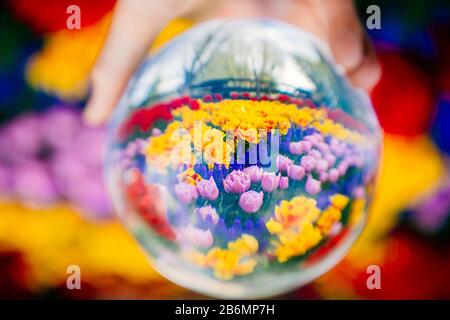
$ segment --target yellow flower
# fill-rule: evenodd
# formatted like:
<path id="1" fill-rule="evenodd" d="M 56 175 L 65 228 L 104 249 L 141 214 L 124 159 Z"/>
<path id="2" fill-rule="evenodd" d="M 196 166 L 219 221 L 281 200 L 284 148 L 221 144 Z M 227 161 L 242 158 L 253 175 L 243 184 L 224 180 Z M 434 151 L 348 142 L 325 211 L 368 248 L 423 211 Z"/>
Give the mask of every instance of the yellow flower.
<path id="1" fill-rule="evenodd" d="M 331 229 L 334 223 L 340 220 L 341 218 L 341 211 L 335 207 L 331 205 L 323 211 L 321 216 L 320 217 L 317 222 L 317 226 L 323 235 L 327 235 Z"/>
<path id="2" fill-rule="evenodd" d="M 362 198 L 358 198 L 353 201 L 350 211 L 349 218 L 349 225 L 353 226 L 358 224 L 361 220 L 363 217 L 363 213 L 365 212 L 366 206 L 366 200 Z"/>
<path id="3" fill-rule="evenodd" d="M 229 242 L 228 245 L 228 249 L 236 252 L 242 255 L 250 255 L 257 252 L 258 250 L 258 241 L 252 236 L 247 234 L 243 234 L 240 238 L 233 242 Z"/>
<path id="4" fill-rule="evenodd" d="M 189 168 L 177 175 L 177 177 L 180 182 L 184 182 L 192 185 L 196 185 L 196 183 L 200 180 L 202 180 L 202 178 L 199 174 L 195 172 L 195 171 L 192 167 L 190 168 Z"/>
<path id="5" fill-rule="evenodd" d="M 206 255 L 197 251 L 189 251 L 185 256 L 193 263 L 201 267 L 207 267 L 212 268 L 216 277 L 223 280 L 231 280 L 235 276 L 248 274 L 252 272 L 257 263 L 256 259 L 253 256 L 257 253 L 259 245 L 257 240 L 252 236 L 244 233 L 239 239 L 229 242 L 226 249 L 215 247 L 209 250 Z"/>
<path id="6" fill-rule="evenodd" d="M 269 132 L 279 131 L 281 135 L 286 135 L 292 125 L 305 127 L 313 126 L 323 133 L 335 136 L 342 139 L 359 135 L 344 128 L 341 124 L 335 123 L 331 120 L 326 118 L 326 111 L 305 107 L 300 108 L 294 104 L 287 105 L 277 101 L 263 101 L 241 100 L 236 99 L 210 103 L 206 103 L 199 100 L 199 109 L 195 110 L 186 105 L 171 111 L 175 120 L 168 127 L 163 134 L 157 137 L 151 137 L 147 151 L 147 158 L 150 164 L 161 166 L 166 169 L 173 161 L 184 164 L 192 164 L 200 154 L 211 169 L 216 164 L 221 164 L 228 167 L 235 149 L 237 141 L 246 141 L 254 145 L 267 138 Z M 181 131 L 178 135 L 176 129 Z"/>
<path id="7" fill-rule="evenodd" d="M 321 230 L 313 226 L 313 222 L 316 221 L 320 214 L 320 210 L 316 207 L 316 200 L 302 196 L 298 196 L 289 201 L 283 200 L 275 209 L 275 220 L 273 217 L 265 224 L 269 232 L 278 236 L 278 240 L 272 241 L 274 248 L 273 253 L 277 258 L 279 262 L 285 262 L 291 258 L 297 256 L 302 255 L 315 246 L 322 240 Z"/>
<path id="8" fill-rule="evenodd" d="M 293 257 L 302 255 L 314 247 L 322 240 L 322 236 L 320 230 L 312 225 L 312 223 L 305 223 L 302 227 L 298 232 L 293 232 L 289 231 L 284 233 L 279 236 L 279 241 L 275 242 L 275 250 L 274 252 L 277 257 L 277 260 L 282 263 L 288 260 Z"/>
<path id="9" fill-rule="evenodd" d="M 335 207 L 340 210 L 343 210 L 348 203 L 349 202 L 349 198 L 347 196 L 340 194 L 336 194 L 332 196 L 331 195 L 330 200 L 331 204 Z"/>
<path id="10" fill-rule="evenodd" d="M 31 57 L 26 68 L 26 78 L 32 87 L 42 90 L 50 94 L 54 94 L 64 99 L 70 100 L 83 98 L 86 95 L 88 78 L 108 31 L 111 18 L 111 14 L 107 14 L 98 22 L 90 26 L 84 27 L 80 30 L 62 30 L 48 36 L 45 40 L 43 48 Z M 157 37 L 152 46 L 153 51 L 172 38 L 190 27 L 193 23 L 184 19 L 178 19 L 170 22 L 162 32 Z"/>
<path id="11" fill-rule="evenodd" d="M 31 57 L 26 69 L 26 78 L 33 88 L 37 88 L 51 94 L 55 94 L 64 99 L 81 99 L 86 93 L 88 76 L 102 45 L 107 32 L 110 20 L 110 14 L 108 14 L 94 25 L 85 27 L 80 30 L 75 31 L 71 30 L 62 30 L 50 35 L 45 41 L 42 49 Z"/>
<path id="12" fill-rule="evenodd" d="M 135 241 L 120 223 L 112 220 L 101 223 L 84 220 L 77 211 L 69 205 L 61 204 L 43 209 L 35 209 L 23 206 L 19 204 L 1 202 L 0 207 L 1 213 L 0 222 L 0 251 L 17 251 L 22 253 L 27 267 L 26 280 L 31 290 L 39 290 L 63 284 L 67 281 L 67 266 L 75 264 L 81 267 L 83 280 L 100 287 L 107 284 L 107 278 L 120 278 L 125 282 L 143 285 L 153 281 L 158 283 L 164 280 L 149 265 L 148 260 L 137 245 Z"/>
<path id="13" fill-rule="evenodd" d="M 316 200 L 302 196 L 298 196 L 289 201 L 285 200 L 281 201 L 280 205 L 275 207 L 275 219 L 272 218 L 265 224 L 271 234 L 277 234 L 293 228 L 301 228 L 306 223 L 310 223 L 316 220 L 320 214 L 320 210 L 316 206 Z"/>
<path id="14" fill-rule="evenodd" d="M 357 143 L 362 143 L 366 140 L 362 135 L 356 132 L 350 130 L 346 128 L 341 124 L 337 123 L 330 119 L 326 119 L 323 121 L 316 121 L 312 123 L 312 126 L 318 130 L 318 131 L 324 135 L 330 135 L 337 138 L 341 140 L 346 140 L 350 142 Z"/>
<path id="15" fill-rule="evenodd" d="M 321 213 L 319 209 L 316 205 L 316 200 L 302 196 L 295 197 L 289 201 L 285 200 L 281 201 L 280 205 L 275 207 L 275 217 L 266 222 L 266 226 L 270 234 L 277 235 L 278 239 L 273 241 L 272 240 L 273 252 L 279 262 L 285 262 L 291 258 L 305 254 L 309 250 L 316 246 L 329 232 L 334 223 L 341 219 L 341 210 L 349 203 L 349 198 L 340 194 L 336 194 L 330 197 L 331 205 Z"/>

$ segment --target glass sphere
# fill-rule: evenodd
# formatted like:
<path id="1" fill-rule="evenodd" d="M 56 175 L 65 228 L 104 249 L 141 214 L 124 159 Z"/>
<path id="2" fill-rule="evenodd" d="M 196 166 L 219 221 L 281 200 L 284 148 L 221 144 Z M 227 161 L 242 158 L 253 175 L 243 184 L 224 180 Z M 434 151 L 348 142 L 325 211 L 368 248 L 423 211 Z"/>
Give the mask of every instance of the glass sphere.
<path id="1" fill-rule="evenodd" d="M 285 23 L 264 19 L 218 20 L 198 25 L 170 42 L 156 54 L 145 61 L 133 77 L 110 122 L 105 166 L 107 183 L 117 214 L 148 254 L 155 268 L 163 275 L 181 286 L 212 296 L 226 298 L 261 298 L 283 293 L 312 281 L 337 263 L 355 240 L 364 225 L 378 166 L 381 133 L 373 109 L 366 95 L 349 84 L 333 61 L 326 47 L 310 34 Z"/>

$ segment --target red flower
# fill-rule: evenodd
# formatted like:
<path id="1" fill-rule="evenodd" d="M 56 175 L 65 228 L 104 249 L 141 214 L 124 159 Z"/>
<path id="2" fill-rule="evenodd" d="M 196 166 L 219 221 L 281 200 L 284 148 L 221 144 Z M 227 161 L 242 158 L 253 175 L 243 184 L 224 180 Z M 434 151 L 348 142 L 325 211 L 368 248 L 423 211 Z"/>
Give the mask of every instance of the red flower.
<path id="1" fill-rule="evenodd" d="M 382 128 L 388 133 L 410 136 L 424 133 L 429 127 L 434 108 L 434 95 L 431 80 L 427 74 L 400 54 L 396 52 L 379 52 L 379 58 L 382 68 L 382 76 L 380 81 L 373 91 L 372 98 L 376 112 L 379 118 Z"/>
<path id="2" fill-rule="evenodd" d="M 150 129 L 157 120 L 161 120 L 168 121 L 172 120 L 171 110 L 173 110 L 183 106 L 190 106 L 193 110 L 197 110 L 199 107 L 198 101 L 189 97 L 185 96 L 177 99 L 172 100 L 167 103 L 162 103 L 147 107 L 141 108 L 134 112 L 126 122 L 122 126 L 119 131 L 119 135 L 121 139 L 126 139 L 126 137 L 133 133 L 133 132 L 137 127 L 140 131 L 144 132 Z"/>
<path id="3" fill-rule="evenodd" d="M 114 7 L 116 0 L 103 0 L 99 1 L 85 0 L 10 0 L 9 5 L 15 15 L 27 23 L 31 25 L 34 30 L 39 33 L 44 33 L 55 32 L 67 28 L 66 21 L 70 14 L 67 13 L 67 8 L 71 5 L 76 5 L 80 7 L 81 15 L 80 23 L 82 27 L 94 24 Z"/>
<path id="4" fill-rule="evenodd" d="M 156 233 L 169 240 L 174 240 L 176 236 L 161 209 L 161 205 L 158 201 L 159 197 L 159 190 L 156 186 L 146 185 L 142 175 L 139 171 L 135 170 L 132 172 L 133 176 L 133 180 L 127 187 L 127 193 L 128 199 L 136 211 L 152 228 Z"/>

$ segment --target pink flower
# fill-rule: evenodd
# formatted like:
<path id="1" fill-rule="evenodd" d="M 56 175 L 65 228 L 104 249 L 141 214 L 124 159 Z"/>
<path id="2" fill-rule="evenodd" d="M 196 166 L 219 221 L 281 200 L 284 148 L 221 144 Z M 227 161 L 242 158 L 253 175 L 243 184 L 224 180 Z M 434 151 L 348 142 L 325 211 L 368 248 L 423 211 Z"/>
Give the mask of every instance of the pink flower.
<path id="1" fill-rule="evenodd" d="M 337 139 L 332 139 L 330 143 L 330 147 L 332 151 L 336 156 L 341 157 L 343 156 L 346 150 L 346 147 L 344 143 L 340 143 Z"/>
<path id="2" fill-rule="evenodd" d="M 330 153 L 326 153 L 324 156 L 324 158 L 327 162 L 329 167 L 333 166 L 336 162 L 336 157 L 332 154 Z"/>
<path id="3" fill-rule="evenodd" d="M 258 193 L 258 192 L 251 190 L 244 193 L 240 196 L 239 204 L 242 210 L 247 213 L 254 213 L 258 211 L 261 207 L 263 202 L 263 193 L 262 191 Z"/>
<path id="4" fill-rule="evenodd" d="M 280 178 L 279 187 L 279 188 L 283 190 L 288 189 L 289 185 L 289 178 L 284 176 Z"/>
<path id="5" fill-rule="evenodd" d="M 212 201 L 216 200 L 219 194 L 219 191 L 215 182 L 214 178 L 211 176 L 209 180 L 201 180 L 197 182 L 197 188 L 198 194 L 202 197 Z"/>
<path id="6" fill-rule="evenodd" d="M 265 172 L 262 174 L 261 183 L 262 189 L 266 192 L 271 192 L 275 190 L 278 186 L 279 185 L 280 175 L 276 175 L 275 173 L 271 172 Z"/>
<path id="7" fill-rule="evenodd" d="M 317 150 L 312 150 L 307 154 L 310 156 L 318 160 L 320 160 L 322 158 L 321 153 Z"/>
<path id="8" fill-rule="evenodd" d="M 316 166 L 316 168 L 317 172 L 321 173 L 327 171 L 328 167 L 328 164 L 326 160 L 318 160 Z"/>
<path id="9" fill-rule="evenodd" d="M 305 187 L 306 192 L 312 195 L 315 195 L 321 191 L 321 182 L 315 179 L 310 175 L 309 175 L 306 182 Z"/>
<path id="10" fill-rule="evenodd" d="M 321 172 L 319 175 L 319 180 L 322 182 L 326 182 L 328 180 L 328 176 L 329 176 L 327 172 Z"/>
<path id="11" fill-rule="evenodd" d="M 175 184 L 174 190 L 177 197 L 183 204 L 188 204 L 197 199 L 198 197 L 197 189 L 192 185 L 185 183 L 180 183 L 176 185 Z"/>
<path id="12" fill-rule="evenodd" d="M 339 176 L 339 172 L 336 168 L 332 168 L 329 172 L 328 177 L 329 181 L 333 183 L 337 181 L 338 180 L 340 175 Z"/>
<path id="13" fill-rule="evenodd" d="M 361 156 L 360 156 L 355 155 L 348 158 L 348 162 L 352 165 L 356 166 L 356 167 L 360 168 L 362 167 L 364 162 Z"/>
<path id="14" fill-rule="evenodd" d="M 307 141 L 301 141 L 301 146 L 303 150 L 303 152 L 307 152 L 311 151 L 312 147 L 312 143 L 311 142 L 306 140 Z"/>
<path id="15" fill-rule="evenodd" d="M 324 141 L 324 139 L 323 135 L 319 133 L 317 133 L 313 134 L 313 135 L 319 143 Z"/>
<path id="16" fill-rule="evenodd" d="M 293 163 L 293 161 L 287 157 L 280 155 L 279 154 L 276 158 L 276 165 L 277 169 L 281 172 L 285 172 L 287 171 L 289 166 Z"/>
<path id="17" fill-rule="evenodd" d="M 241 193 L 245 192 L 246 191 L 250 188 L 251 183 L 250 176 L 247 172 L 233 170 L 223 181 L 224 188 L 226 192 Z"/>
<path id="18" fill-rule="evenodd" d="M 318 143 L 316 147 L 317 147 L 317 148 L 321 153 L 325 154 L 330 152 L 330 147 L 325 143 L 323 142 L 319 142 L 321 143 Z"/>
<path id="19" fill-rule="evenodd" d="M 303 152 L 303 148 L 301 142 L 291 142 L 289 145 L 289 152 L 295 155 L 301 155 Z"/>
<path id="20" fill-rule="evenodd" d="M 296 142 L 291 142 L 289 145 L 289 150 L 292 154 L 297 155 L 301 155 L 302 153 L 311 151 L 312 147 L 312 142 L 307 140 L 302 140 L 304 141 Z"/>
<path id="21" fill-rule="evenodd" d="M 151 135 L 154 136 L 159 136 L 163 133 L 162 132 L 159 128 L 153 128 L 151 132 Z"/>
<path id="22" fill-rule="evenodd" d="M 303 179 L 305 175 L 305 168 L 304 168 L 301 166 L 295 165 L 291 165 L 288 169 L 288 177 L 294 180 L 299 181 Z"/>
<path id="23" fill-rule="evenodd" d="M 348 169 L 349 165 L 346 160 L 344 160 L 340 163 L 339 164 L 337 168 L 339 172 L 340 176 L 344 176 L 346 173 Z"/>
<path id="24" fill-rule="evenodd" d="M 251 166 L 244 169 L 244 173 L 245 171 L 250 177 L 251 183 L 258 182 L 261 180 L 262 170 L 261 168 L 255 165 L 253 166 Z"/>
<path id="25" fill-rule="evenodd" d="M 210 230 L 203 230 L 192 226 L 191 224 L 186 227 L 176 228 L 176 240 L 180 243 L 184 245 L 192 245 L 197 247 L 206 248 L 210 247 L 213 243 L 213 238 L 212 234 Z"/>
<path id="26" fill-rule="evenodd" d="M 360 186 L 360 187 L 355 188 L 352 193 L 354 197 L 359 198 L 363 198 L 365 196 L 365 192 L 364 188 Z"/>
<path id="27" fill-rule="evenodd" d="M 314 170 L 316 166 L 317 160 L 317 159 L 309 155 L 307 156 L 302 157 L 301 162 L 301 166 L 304 167 L 307 172 L 310 172 Z"/>
<path id="28" fill-rule="evenodd" d="M 47 168 L 43 163 L 34 160 L 25 162 L 15 168 L 12 179 L 14 193 L 23 201 L 33 204 L 50 204 L 58 199 L 58 193 L 51 176 Z"/>
<path id="29" fill-rule="evenodd" d="M 304 137 L 304 141 L 308 141 L 310 142 L 314 145 L 318 143 L 319 142 L 316 136 L 314 135 L 311 135 Z"/>
<path id="30" fill-rule="evenodd" d="M 217 215 L 216 209 L 208 205 L 208 206 L 197 208 L 197 212 L 198 212 L 204 221 L 205 219 L 206 221 L 207 217 L 211 217 L 212 222 L 213 220 L 214 225 L 217 225 L 219 218 L 218 213 Z"/>

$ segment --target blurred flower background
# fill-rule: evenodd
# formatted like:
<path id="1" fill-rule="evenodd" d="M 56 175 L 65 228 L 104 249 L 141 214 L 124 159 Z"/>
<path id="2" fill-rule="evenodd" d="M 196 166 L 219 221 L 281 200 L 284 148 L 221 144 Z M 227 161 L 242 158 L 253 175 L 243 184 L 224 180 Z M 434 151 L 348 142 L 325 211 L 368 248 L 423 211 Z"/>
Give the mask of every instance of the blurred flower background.
<path id="1" fill-rule="evenodd" d="M 88 75 L 106 34 L 115 0 L 11 0 L 0 3 L 0 298 L 197 298 L 201 296 L 170 283 L 151 269 L 145 256 L 136 243 L 114 217 L 101 176 L 102 151 L 104 140 L 104 128 L 89 128 L 81 122 L 81 113 L 88 91 Z M 382 79 L 372 93 L 373 102 L 385 133 L 381 170 L 368 225 L 353 249 L 339 265 L 313 283 L 285 296 L 291 298 L 334 299 L 338 298 L 419 299 L 450 298 L 450 178 L 448 171 L 450 164 L 450 24 L 450 5 L 443 1 L 387 1 L 357 1 L 361 17 L 365 22 L 367 5 L 376 4 L 381 7 L 381 30 L 368 30 L 374 42 L 383 71 Z M 154 42 L 153 50 L 174 36 L 190 27 L 194 23 L 184 20 L 177 20 L 170 23 Z M 73 3 L 81 7 L 81 30 L 67 30 L 66 25 L 66 8 Z M 68 290 L 66 286 L 68 265 L 79 265 L 82 273 L 82 290 Z M 381 290 L 369 290 L 366 285 L 368 266 L 376 264 L 381 268 Z"/>

